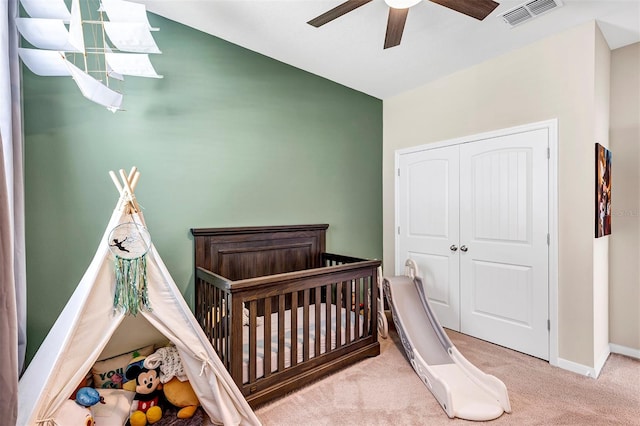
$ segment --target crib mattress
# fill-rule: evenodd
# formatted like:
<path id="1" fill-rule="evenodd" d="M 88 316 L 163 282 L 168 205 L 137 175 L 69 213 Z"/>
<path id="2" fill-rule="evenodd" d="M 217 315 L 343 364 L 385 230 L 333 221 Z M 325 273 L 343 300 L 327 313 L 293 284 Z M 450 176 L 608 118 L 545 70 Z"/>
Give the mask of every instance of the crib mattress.
<path id="1" fill-rule="evenodd" d="M 258 317 L 256 331 L 257 335 L 256 360 L 256 378 L 264 377 L 264 366 L 265 350 L 264 322 L 262 317 Z M 360 314 L 359 329 L 355 334 L 355 312 L 341 308 L 341 320 L 340 341 L 345 343 L 346 333 L 346 314 L 350 313 L 350 336 L 351 340 L 361 337 L 363 332 L 364 317 Z M 278 363 L 278 313 L 271 313 L 271 332 L 270 344 L 271 372 L 277 371 Z M 285 310 L 285 318 L 284 365 L 286 369 L 291 366 L 292 331 L 291 326 L 291 310 Z M 298 307 L 297 312 L 297 331 L 296 335 L 297 355 L 297 362 L 303 362 L 303 348 L 304 324 L 303 307 Z M 247 383 L 249 379 L 249 325 L 244 325 L 243 330 L 243 383 Z M 315 357 L 315 341 L 316 337 L 315 316 L 315 305 L 309 305 L 309 358 Z M 321 331 L 319 336 L 320 342 L 320 355 L 327 351 L 326 330 L 327 324 L 325 303 L 321 303 L 320 310 Z M 331 304 L 330 339 L 330 350 L 336 348 L 336 306 Z"/>

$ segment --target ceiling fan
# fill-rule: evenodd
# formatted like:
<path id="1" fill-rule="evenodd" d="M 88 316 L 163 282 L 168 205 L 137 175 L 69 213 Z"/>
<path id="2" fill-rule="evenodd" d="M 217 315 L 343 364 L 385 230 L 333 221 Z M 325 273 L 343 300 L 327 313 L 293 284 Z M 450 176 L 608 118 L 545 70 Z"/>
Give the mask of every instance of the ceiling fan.
<path id="1" fill-rule="evenodd" d="M 389 7 L 389 12 L 384 47 L 384 49 L 396 46 L 400 44 L 409 8 L 423 0 L 384 0 Z M 492 0 L 430 0 L 430 1 L 471 17 L 482 20 L 492 12 L 499 4 Z M 340 17 L 351 11 L 372 1 L 373 0 L 348 0 L 343 3 L 307 22 L 314 27 L 319 27 Z"/>

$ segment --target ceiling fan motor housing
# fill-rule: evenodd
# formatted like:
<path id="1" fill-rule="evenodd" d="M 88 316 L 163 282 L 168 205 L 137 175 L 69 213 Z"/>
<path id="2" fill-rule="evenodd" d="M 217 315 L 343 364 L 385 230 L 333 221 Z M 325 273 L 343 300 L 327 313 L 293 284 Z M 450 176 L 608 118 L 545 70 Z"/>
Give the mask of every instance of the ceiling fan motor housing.
<path id="1" fill-rule="evenodd" d="M 406 9 L 411 7 L 421 2 L 423 0 L 385 0 L 385 2 L 389 7 L 397 9 Z"/>

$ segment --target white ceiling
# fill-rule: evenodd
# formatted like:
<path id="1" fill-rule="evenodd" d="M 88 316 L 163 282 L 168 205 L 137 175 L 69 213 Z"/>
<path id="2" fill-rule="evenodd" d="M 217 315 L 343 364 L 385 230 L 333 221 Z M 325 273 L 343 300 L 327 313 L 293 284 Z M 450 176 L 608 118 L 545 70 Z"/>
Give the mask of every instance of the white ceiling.
<path id="1" fill-rule="evenodd" d="M 500 14 L 522 4 L 524 0 L 497 0 L 501 5 L 482 22 L 425 0 L 410 8 L 401 44 L 396 47 L 383 50 L 388 8 L 383 0 L 375 0 L 319 28 L 311 27 L 305 22 L 345 1 L 343 0 L 133 0 L 147 5 L 149 11 L 304 70 L 381 99 L 387 98 L 422 85 L 446 75 L 591 20 L 597 21 L 611 49 L 617 48 L 640 41 L 640 0 L 563 0 L 563 6 L 513 28 L 504 23 Z"/>

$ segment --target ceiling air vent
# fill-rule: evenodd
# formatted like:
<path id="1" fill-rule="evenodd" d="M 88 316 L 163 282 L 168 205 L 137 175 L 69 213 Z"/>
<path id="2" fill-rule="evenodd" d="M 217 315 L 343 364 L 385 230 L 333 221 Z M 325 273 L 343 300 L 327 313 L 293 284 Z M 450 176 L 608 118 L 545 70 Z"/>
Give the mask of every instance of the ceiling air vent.
<path id="1" fill-rule="evenodd" d="M 532 19 L 551 10 L 555 9 L 563 5 L 561 0 L 534 0 L 525 3 L 500 15 L 504 21 L 506 23 L 512 27 L 514 27 L 522 23 Z"/>

